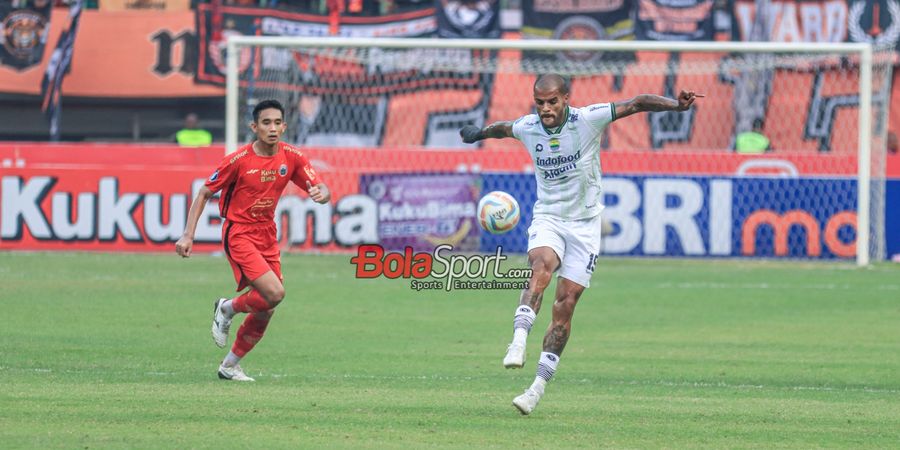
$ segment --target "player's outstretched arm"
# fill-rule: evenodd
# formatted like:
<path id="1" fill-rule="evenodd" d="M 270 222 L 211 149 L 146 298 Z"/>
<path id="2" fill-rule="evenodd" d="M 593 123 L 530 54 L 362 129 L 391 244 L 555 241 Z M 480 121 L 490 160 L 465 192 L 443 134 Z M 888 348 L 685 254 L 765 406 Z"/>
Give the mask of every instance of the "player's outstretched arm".
<path id="1" fill-rule="evenodd" d="M 465 125 L 460 131 L 460 135 L 464 143 L 472 143 L 489 138 L 502 138 L 513 137 L 512 128 L 514 122 L 505 121 L 493 123 L 483 128 L 479 128 L 473 125 Z"/>
<path id="2" fill-rule="evenodd" d="M 190 208 L 182 237 L 176 243 L 176 253 L 185 258 L 190 256 L 192 249 L 192 245 L 199 218 L 209 199 L 213 196 L 213 192 L 208 187 L 203 186 L 198 193 L 193 202 Z"/>
<path id="3" fill-rule="evenodd" d="M 679 111 L 684 111 L 689 109 L 697 98 L 705 96 L 702 94 L 697 94 L 692 91 L 681 91 L 677 99 L 648 94 L 641 94 L 630 99 L 614 103 L 616 120 L 640 112 Z"/>
<path id="4" fill-rule="evenodd" d="M 313 185 L 307 180 L 307 191 L 310 197 L 311 198 L 318 203 L 322 204 L 326 203 L 330 201 L 331 195 L 329 189 L 325 183 L 320 183 Z"/>

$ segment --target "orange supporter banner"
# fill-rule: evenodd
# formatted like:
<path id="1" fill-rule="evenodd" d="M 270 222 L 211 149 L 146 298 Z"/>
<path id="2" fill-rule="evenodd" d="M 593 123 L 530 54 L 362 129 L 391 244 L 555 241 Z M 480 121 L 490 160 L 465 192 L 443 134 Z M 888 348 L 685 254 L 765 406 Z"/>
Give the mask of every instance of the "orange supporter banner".
<path id="1" fill-rule="evenodd" d="M 149 11 L 186 11 L 190 9 L 191 0 L 102 0 L 100 3 L 101 10 L 106 11 L 142 10 Z"/>
<path id="2" fill-rule="evenodd" d="M 70 74 L 63 81 L 62 90 L 65 96 L 142 98 L 223 96 L 224 88 L 194 84 L 194 74 L 196 69 L 194 13 L 190 11 L 167 12 L 125 11 L 116 12 L 84 10 L 75 44 Z M 44 53 L 41 63 L 21 72 L 0 64 L 0 92 L 39 95 L 42 77 L 46 69 L 52 48 L 66 24 L 67 9 L 58 9 L 53 12 L 48 38 L 48 48 Z"/>

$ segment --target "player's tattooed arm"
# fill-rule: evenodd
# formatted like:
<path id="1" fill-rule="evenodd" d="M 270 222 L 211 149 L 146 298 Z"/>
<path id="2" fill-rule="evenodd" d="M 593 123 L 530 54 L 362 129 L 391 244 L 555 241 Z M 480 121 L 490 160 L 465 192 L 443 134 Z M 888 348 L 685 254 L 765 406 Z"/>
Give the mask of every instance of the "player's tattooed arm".
<path id="1" fill-rule="evenodd" d="M 545 336 L 543 343 L 543 351 L 555 354 L 556 355 L 561 355 L 565 347 L 569 337 L 569 333 L 563 325 L 556 325 L 551 328 Z"/>
<path id="2" fill-rule="evenodd" d="M 615 118 L 618 119 L 640 112 L 681 111 L 689 110 L 697 97 L 704 97 L 704 94 L 696 94 L 692 91 L 681 91 L 677 99 L 648 94 L 641 94 L 630 99 L 614 103 L 615 114 Z"/>
<path id="3" fill-rule="evenodd" d="M 514 122 L 505 121 L 493 123 L 481 129 L 473 125 L 466 125 L 459 131 L 464 143 L 472 143 L 489 138 L 502 138 L 513 137 L 512 128 Z"/>

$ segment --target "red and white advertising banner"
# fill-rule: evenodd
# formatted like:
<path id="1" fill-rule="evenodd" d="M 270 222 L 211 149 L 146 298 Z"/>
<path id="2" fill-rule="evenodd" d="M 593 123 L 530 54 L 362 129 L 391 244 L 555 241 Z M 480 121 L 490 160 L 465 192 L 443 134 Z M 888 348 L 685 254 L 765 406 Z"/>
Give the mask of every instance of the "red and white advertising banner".
<path id="1" fill-rule="evenodd" d="M 180 237 L 192 198 L 224 154 L 222 147 L 186 149 L 168 145 L 150 146 L 86 144 L 7 144 L 0 146 L 0 250 L 174 251 L 174 242 Z M 341 251 L 364 242 L 378 242 L 379 203 L 360 187 L 365 175 L 387 174 L 485 172 L 524 172 L 532 166 L 528 154 L 522 150 L 431 151 L 416 149 L 361 149 L 309 148 L 306 153 L 334 192 L 331 204 L 317 205 L 298 189 L 290 185 L 280 203 L 277 217 L 285 250 Z M 755 156 L 726 153 L 662 153 L 608 152 L 601 156 L 605 174 L 714 175 L 747 175 L 776 174 L 789 176 L 824 175 L 841 178 L 853 177 L 856 172 L 855 157 L 801 154 L 795 155 Z M 196 233 L 196 251 L 220 251 L 221 222 L 215 200 L 206 207 Z M 890 173 L 900 176 L 900 157 L 889 157 Z"/>

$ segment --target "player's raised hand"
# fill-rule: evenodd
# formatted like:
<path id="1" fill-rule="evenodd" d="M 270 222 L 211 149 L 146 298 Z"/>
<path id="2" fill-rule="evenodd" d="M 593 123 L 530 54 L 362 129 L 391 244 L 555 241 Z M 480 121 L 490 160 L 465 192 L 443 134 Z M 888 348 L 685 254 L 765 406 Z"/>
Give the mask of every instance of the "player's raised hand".
<path id="1" fill-rule="evenodd" d="M 479 140 L 483 139 L 480 128 L 474 125 L 469 124 L 463 127 L 460 131 L 460 135 L 464 143 L 473 143 Z"/>
<path id="2" fill-rule="evenodd" d="M 189 238 L 183 235 L 176 243 L 176 253 L 184 258 L 186 258 L 191 255 L 193 239 Z"/>
<path id="3" fill-rule="evenodd" d="M 696 98 L 701 98 L 706 96 L 703 94 L 697 94 L 693 91 L 684 91 L 682 90 L 678 97 L 678 102 L 679 104 L 677 110 L 682 111 L 689 109 L 694 102 Z"/>
<path id="4" fill-rule="evenodd" d="M 328 187 L 323 183 L 313 186 L 310 181 L 307 181 L 307 191 L 310 197 L 311 198 L 318 203 L 323 204 L 329 201 L 331 196 Z"/>

